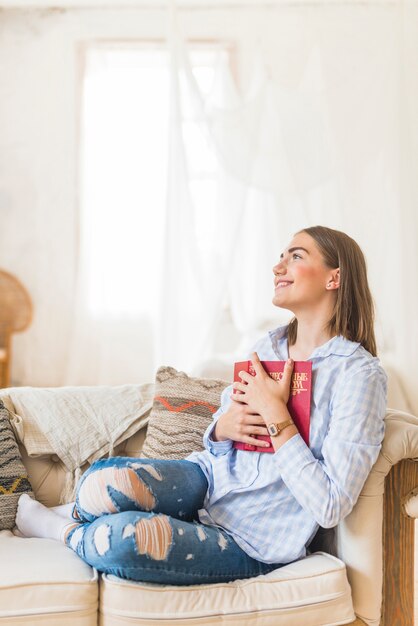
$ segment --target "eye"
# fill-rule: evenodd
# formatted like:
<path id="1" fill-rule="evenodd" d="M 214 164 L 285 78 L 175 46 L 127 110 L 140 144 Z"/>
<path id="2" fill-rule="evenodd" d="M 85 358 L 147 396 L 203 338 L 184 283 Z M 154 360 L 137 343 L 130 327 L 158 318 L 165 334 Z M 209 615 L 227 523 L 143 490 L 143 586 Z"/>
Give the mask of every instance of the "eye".
<path id="1" fill-rule="evenodd" d="M 302 256 L 301 255 L 297 253 L 293 253 L 292 256 L 293 259 L 302 259 Z"/>

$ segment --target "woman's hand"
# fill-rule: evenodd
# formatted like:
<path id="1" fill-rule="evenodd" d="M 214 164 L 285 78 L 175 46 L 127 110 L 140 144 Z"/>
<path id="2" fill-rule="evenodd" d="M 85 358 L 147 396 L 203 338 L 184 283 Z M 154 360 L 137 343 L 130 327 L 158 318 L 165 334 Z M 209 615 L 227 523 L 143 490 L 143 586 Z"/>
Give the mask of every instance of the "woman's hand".
<path id="1" fill-rule="evenodd" d="M 261 447 L 265 447 L 270 446 L 268 442 L 261 441 L 255 438 L 254 435 L 268 435 L 264 420 L 261 416 L 253 413 L 248 406 L 233 399 L 227 411 L 220 416 L 212 433 L 212 438 L 216 441 L 221 441 L 229 439 L 250 444 Z"/>
<path id="2" fill-rule="evenodd" d="M 245 403 L 252 412 L 261 415 L 266 424 L 272 421 L 278 421 L 277 416 L 285 410 L 290 394 L 290 388 L 293 369 L 293 360 L 287 359 L 281 379 L 276 381 L 269 376 L 264 369 L 260 361 L 256 352 L 254 352 L 251 357 L 252 362 L 256 375 L 254 376 L 244 371 L 239 372 L 239 376 L 243 381 L 233 383 L 234 390 L 232 397 L 237 403 Z"/>

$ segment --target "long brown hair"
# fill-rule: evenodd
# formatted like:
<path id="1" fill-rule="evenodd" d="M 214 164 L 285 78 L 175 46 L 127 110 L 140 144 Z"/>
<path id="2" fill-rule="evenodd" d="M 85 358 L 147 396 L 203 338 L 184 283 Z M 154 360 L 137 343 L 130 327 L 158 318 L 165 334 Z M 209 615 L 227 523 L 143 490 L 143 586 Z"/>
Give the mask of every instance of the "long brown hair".
<path id="1" fill-rule="evenodd" d="M 368 283 L 366 262 L 363 252 L 357 243 L 343 232 L 322 226 L 314 226 L 298 231 L 306 233 L 313 238 L 322 254 L 325 265 L 331 269 L 340 268 L 340 285 L 338 289 L 333 315 L 328 324 L 328 329 L 332 336 L 341 335 L 347 339 L 359 343 L 375 357 L 377 353 L 374 329 L 374 305 Z M 297 332 L 297 319 L 293 318 L 289 324 L 288 333 L 288 340 L 290 346 L 296 342 Z"/>

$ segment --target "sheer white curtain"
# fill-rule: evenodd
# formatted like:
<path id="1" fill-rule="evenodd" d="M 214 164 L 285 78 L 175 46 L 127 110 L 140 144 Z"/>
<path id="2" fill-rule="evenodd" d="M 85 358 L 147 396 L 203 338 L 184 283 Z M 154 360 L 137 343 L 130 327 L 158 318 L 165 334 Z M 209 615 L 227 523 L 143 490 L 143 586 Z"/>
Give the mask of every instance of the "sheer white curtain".
<path id="1" fill-rule="evenodd" d="M 66 382 L 73 384 L 117 384 L 149 381 L 153 378 L 154 320 L 156 315 L 159 285 L 155 278 L 161 274 L 164 219 L 166 156 L 168 117 L 168 94 L 165 52 L 158 49 L 129 46 L 93 45 L 87 50 L 83 96 L 80 183 L 80 236 L 76 299 L 74 310 L 74 324 Z"/>
<path id="2" fill-rule="evenodd" d="M 67 379 L 72 384 L 127 382 L 151 379 L 157 366 L 166 363 L 188 370 L 208 352 L 227 289 L 229 275 L 224 271 L 233 252 L 225 235 L 222 213 L 227 199 L 231 199 L 234 185 L 226 182 L 210 137 L 204 105 L 205 97 L 224 106 L 229 84 L 229 97 L 233 94 L 228 55 L 224 45 L 193 45 L 193 64 L 177 36 L 168 53 L 158 45 L 147 54 L 126 46 L 93 45 L 87 53 L 84 92 L 81 197 L 80 248 L 74 330 Z M 167 156 L 168 161 L 153 165 L 160 155 Z M 227 219 L 230 224 L 234 208 L 239 204 L 236 200 Z"/>

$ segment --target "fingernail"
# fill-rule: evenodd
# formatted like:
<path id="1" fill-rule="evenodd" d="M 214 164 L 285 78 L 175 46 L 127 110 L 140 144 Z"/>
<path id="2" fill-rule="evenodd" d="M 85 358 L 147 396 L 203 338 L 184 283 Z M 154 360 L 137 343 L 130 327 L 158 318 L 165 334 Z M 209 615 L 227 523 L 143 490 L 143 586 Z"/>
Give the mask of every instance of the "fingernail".
<path id="1" fill-rule="evenodd" d="M 287 361 L 287 364 L 290 364 L 288 365 L 292 364 L 292 360 L 290 357 Z"/>

